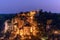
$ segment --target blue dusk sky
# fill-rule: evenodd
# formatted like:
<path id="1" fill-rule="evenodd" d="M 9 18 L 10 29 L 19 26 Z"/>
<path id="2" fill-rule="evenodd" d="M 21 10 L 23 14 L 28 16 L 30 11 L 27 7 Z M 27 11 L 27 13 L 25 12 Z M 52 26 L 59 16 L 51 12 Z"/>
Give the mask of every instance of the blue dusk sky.
<path id="1" fill-rule="evenodd" d="M 22 11 L 27 11 L 36 10 L 43 9 L 45 11 L 50 11 L 56 13 L 54 12 L 59 13 L 60 13 L 60 0 L 0 0 L 0 13 L 18 13 Z"/>

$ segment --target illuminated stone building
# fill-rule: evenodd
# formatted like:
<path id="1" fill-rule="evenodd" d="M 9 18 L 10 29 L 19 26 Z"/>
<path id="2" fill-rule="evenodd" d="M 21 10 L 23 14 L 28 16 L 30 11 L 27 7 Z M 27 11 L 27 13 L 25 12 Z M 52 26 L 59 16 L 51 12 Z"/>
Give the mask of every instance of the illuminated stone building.
<path id="1" fill-rule="evenodd" d="M 33 36 L 37 37 L 39 32 L 39 28 L 37 27 L 37 23 L 38 22 L 34 21 L 34 16 L 36 13 L 36 11 L 32 11 L 27 13 L 18 14 L 13 18 L 12 19 L 10 22 L 12 23 L 10 23 L 11 25 L 8 25 L 8 22 L 7 25 L 10 26 L 12 25 L 12 28 L 11 26 L 12 30 L 10 29 L 8 30 L 11 30 L 11 33 L 9 39 L 12 40 L 17 37 L 18 34 L 22 40 L 25 39 L 31 39 L 31 36 Z M 5 25 L 6 25 L 6 24 L 5 23 Z"/>

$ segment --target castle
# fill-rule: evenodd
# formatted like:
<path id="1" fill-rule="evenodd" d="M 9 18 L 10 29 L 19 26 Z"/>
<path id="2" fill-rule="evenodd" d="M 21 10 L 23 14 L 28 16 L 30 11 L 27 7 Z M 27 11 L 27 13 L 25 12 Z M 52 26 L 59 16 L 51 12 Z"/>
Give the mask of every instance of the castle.
<path id="1" fill-rule="evenodd" d="M 39 28 L 37 27 L 37 23 L 34 19 L 34 17 L 37 11 L 32 11 L 30 12 L 18 14 L 13 18 L 11 19 L 13 20 L 6 21 L 5 24 L 5 34 L 7 30 L 8 31 L 12 33 L 11 34 L 9 38 L 10 39 L 12 40 L 13 39 L 17 37 L 17 35 L 19 35 L 21 39 L 28 39 L 26 38 L 31 39 L 31 36 L 37 36 L 39 32 Z M 13 34 L 13 35 L 12 36 L 12 34 Z"/>

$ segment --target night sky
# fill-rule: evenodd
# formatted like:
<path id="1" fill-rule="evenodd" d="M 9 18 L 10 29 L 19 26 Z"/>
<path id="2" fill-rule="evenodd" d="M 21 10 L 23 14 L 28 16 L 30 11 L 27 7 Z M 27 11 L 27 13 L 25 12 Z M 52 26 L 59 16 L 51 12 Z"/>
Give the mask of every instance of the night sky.
<path id="1" fill-rule="evenodd" d="M 0 13 L 18 13 L 22 11 L 27 11 L 34 10 L 43 9 L 45 11 L 50 11 L 56 13 L 54 12 L 59 13 L 60 11 L 60 0 L 0 0 Z"/>

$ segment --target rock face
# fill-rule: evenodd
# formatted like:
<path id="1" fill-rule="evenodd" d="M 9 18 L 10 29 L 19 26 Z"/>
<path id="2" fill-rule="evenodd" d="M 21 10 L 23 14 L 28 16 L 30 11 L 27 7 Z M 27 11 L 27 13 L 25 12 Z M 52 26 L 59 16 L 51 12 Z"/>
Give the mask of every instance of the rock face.
<path id="1" fill-rule="evenodd" d="M 13 18 L 11 18 L 13 19 L 7 22 L 5 22 L 5 30 L 4 28 L 5 32 L 4 30 L 5 34 L 7 31 L 11 33 L 8 35 L 10 35 L 8 39 L 11 40 L 15 39 L 15 37 L 16 39 L 18 35 L 19 37 L 18 38 L 22 40 L 25 39 L 32 39 L 32 35 L 33 36 L 37 37 L 39 35 L 37 35 L 39 32 L 39 28 L 37 27 L 37 23 L 34 19 L 34 17 L 36 13 L 36 11 L 30 11 L 32 12 L 18 14 Z M 7 27 L 9 28 L 6 28 Z"/>

